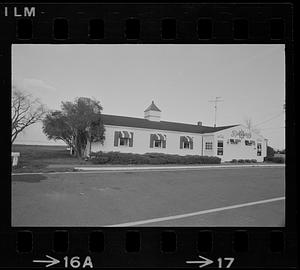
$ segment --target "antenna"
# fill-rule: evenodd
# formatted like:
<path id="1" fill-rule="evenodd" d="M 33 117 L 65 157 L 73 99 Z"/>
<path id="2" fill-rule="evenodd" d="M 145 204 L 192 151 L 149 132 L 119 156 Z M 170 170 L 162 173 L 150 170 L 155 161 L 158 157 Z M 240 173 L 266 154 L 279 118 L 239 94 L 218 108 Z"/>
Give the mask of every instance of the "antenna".
<path id="1" fill-rule="evenodd" d="M 221 97 L 217 97 L 213 100 L 209 100 L 209 102 L 214 102 L 215 106 L 214 104 L 215 113 L 214 126 L 215 127 L 216 127 L 217 117 L 217 104 L 218 102 L 222 102 L 224 100 L 221 100 Z"/>

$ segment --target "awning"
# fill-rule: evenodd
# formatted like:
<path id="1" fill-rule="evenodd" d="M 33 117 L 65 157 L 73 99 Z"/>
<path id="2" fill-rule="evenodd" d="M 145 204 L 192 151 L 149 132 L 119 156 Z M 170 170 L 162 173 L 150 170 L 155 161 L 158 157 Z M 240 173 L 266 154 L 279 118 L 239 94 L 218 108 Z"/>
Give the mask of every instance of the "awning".
<path id="1" fill-rule="evenodd" d="M 183 141 L 186 142 L 190 143 L 194 141 L 193 140 L 190 136 L 183 136 Z"/>
<path id="2" fill-rule="evenodd" d="M 185 137 L 187 137 L 189 142 L 192 142 L 193 141 L 192 137 L 188 136 Z"/>
<path id="3" fill-rule="evenodd" d="M 129 132 L 125 131 L 120 131 L 120 138 L 130 138 L 130 136 Z"/>
<path id="4" fill-rule="evenodd" d="M 155 134 L 153 134 L 154 136 L 154 140 L 166 141 L 165 140 L 165 136 L 159 133 Z"/>

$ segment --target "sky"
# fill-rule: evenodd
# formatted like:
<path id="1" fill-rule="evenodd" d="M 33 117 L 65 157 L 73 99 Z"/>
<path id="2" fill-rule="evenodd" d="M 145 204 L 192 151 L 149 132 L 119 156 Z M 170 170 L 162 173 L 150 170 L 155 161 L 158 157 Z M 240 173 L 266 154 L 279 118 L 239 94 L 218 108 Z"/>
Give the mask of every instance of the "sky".
<path id="1" fill-rule="evenodd" d="M 268 139 L 268 144 L 276 149 L 285 149 L 285 113 L 283 109 L 285 102 L 285 49 L 283 44 L 235 45 L 169 44 L 117 44 L 77 44 L 61 45 L 13 44 L 12 49 L 12 79 L 13 85 L 39 99 L 51 110 L 60 109 L 61 101 L 72 101 L 77 97 L 91 97 L 100 101 L 103 108 L 103 114 L 109 114 L 144 118 L 145 110 L 153 100 L 162 112 L 161 120 L 194 124 L 201 120 L 204 126 L 214 126 L 214 104 L 210 101 L 220 96 L 223 101 L 218 103 L 217 112 L 217 126 L 237 124 L 245 124 L 245 119 L 250 118 L 259 130 L 261 135 Z M 42 132 L 42 123 L 36 123 L 23 131 L 14 143 L 35 144 L 54 144 L 59 142 L 49 141 Z"/>

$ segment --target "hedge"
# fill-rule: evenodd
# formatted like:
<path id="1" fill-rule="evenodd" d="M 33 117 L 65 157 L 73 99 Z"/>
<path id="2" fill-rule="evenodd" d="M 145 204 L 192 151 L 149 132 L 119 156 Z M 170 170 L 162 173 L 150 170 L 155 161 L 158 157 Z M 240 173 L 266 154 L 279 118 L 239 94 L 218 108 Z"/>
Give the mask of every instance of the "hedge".
<path id="1" fill-rule="evenodd" d="M 233 159 L 229 162 L 234 163 L 257 163 L 257 160 L 255 159 L 237 159 L 239 160 L 235 159 Z"/>
<path id="2" fill-rule="evenodd" d="M 264 161 L 276 163 L 285 163 L 285 158 L 281 157 L 266 157 L 265 156 Z"/>
<path id="3" fill-rule="evenodd" d="M 159 153 L 134 154 L 132 153 L 110 152 L 105 153 L 100 151 L 101 152 L 93 153 L 91 155 L 91 162 L 95 164 L 220 164 L 222 160 L 218 157 L 191 155 L 182 156 L 178 155 L 174 155 Z"/>

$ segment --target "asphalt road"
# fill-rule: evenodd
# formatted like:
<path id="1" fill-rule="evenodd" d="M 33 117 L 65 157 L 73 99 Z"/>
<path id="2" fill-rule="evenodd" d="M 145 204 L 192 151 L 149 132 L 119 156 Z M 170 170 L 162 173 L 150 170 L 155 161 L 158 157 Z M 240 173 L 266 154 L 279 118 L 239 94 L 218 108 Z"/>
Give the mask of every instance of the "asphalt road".
<path id="1" fill-rule="evenodd" d="M 281 197 L 285 197 L 284 176 L 284 167 L 270 168 L 254 167 L 252 168 L 213 169 L 182 171 L 150 172 L 107 172 L 85 173 L 16 175 L 12 176 L 12 226 L 103 226 L 145 221 L 140 226 L 284 226 L 285 214 L 284 199 L 260 204 L 178 218 L 175 216 L 191 213 Z M 147 220 L 165 217 L 175 217 L 172 219 L 155 222 L 147 222 Z"/>

